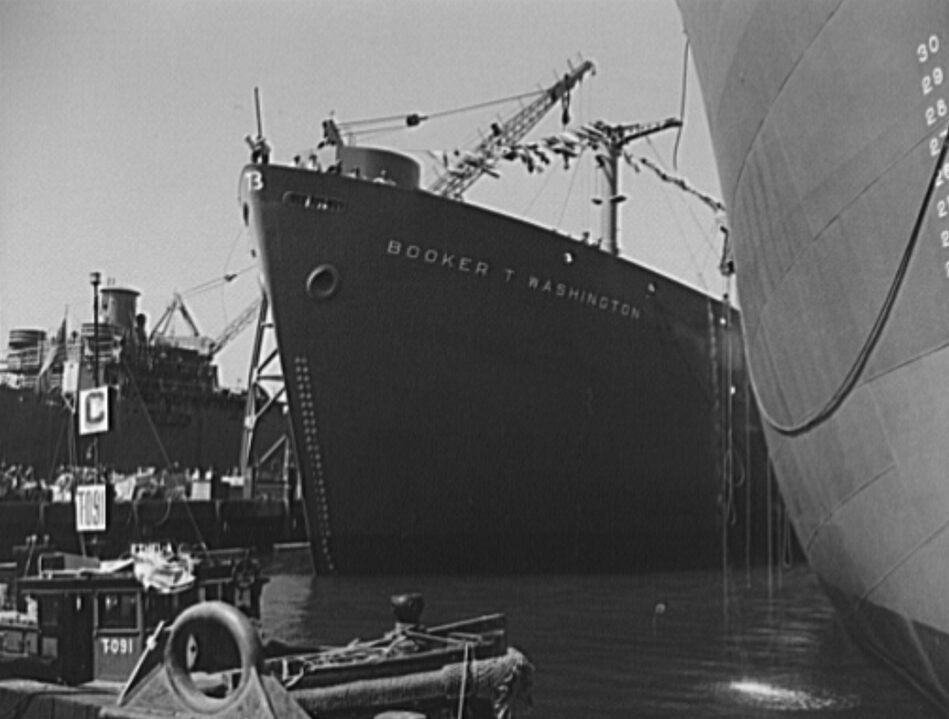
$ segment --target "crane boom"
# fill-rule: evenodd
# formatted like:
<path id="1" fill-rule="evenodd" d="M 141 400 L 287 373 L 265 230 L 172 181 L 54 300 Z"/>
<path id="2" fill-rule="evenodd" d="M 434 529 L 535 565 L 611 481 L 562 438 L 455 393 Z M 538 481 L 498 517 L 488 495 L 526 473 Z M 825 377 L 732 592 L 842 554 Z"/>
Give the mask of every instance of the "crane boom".
<path id="1" fill-rule="evenodd" d="M 171 301 L 158 321 L 155 325 L 149 337 L 149 342 L 151 343 L 166 337 L 171 331 L 172 324 L 176 312 L 180 313 L 190 330 L 192 338 L 199 338 L 201 334 L 194 320 L 191 316 L 185 305 L 181 294 L 174 292 Z"/>
<path id="2" fill-rule="evenodd" d="M 536 99 L 502 124 L 493 124 L 491 134 L 483 140 L 457 164 L 438 177 L 429 189 L 432 193 L 448 197 L 458 198 L 483 174 L 491 172 L 500 152 L 520 141 L 558 101 L 565 101 L 573 87 L 582 80 L 585 74 L 596 69 L 592 61 L 585 61 L 578 67 L 573 69 Z"/>
<path id="3" fill-rule="evenodd" d="M 244 330 L 259 315 L 259 308 L 262 302 L 262 297 L 257 297 L 233 320 L 229 323 L 213 341 L 210 346 L 210 355 L 213 356 L 223 349 L 230 341 Z"/>

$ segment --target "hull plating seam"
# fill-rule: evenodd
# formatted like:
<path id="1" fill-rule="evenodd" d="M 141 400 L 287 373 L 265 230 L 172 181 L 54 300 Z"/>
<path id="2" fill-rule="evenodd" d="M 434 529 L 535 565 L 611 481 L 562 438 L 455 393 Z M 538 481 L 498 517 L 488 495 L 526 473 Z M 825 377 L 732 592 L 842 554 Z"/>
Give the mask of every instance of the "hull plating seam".
<path id="1" fill-rule="evenodd" d="M 844 1 L 840 0 L 837 7 L 828 16 L 825 24 L 811 40 L 807 49 L 803 50 L 787 73 L 781 85 L 775 93 L 768 111 L 763 115 L 759 124 L 748 147 L 754 147 L 761 136 L 761 131 L 767 124 L 777 100 L 781 95 L 785 87 L 794 75 L 796 69 L 801 63 L 810 49 L 827 30 L 827 26 L 838 12 Z M 735 179 L 735 187 L 742 186 L 745 173 L 751 153 L 747 152 L 744 157 Z"/>
<path id="2" fill-rule="evenodd" d="M 910 261 L 914 253 L 938 179 L 949 148 L 949 136 L 943 141 L 941 150 L 932 173 L 911 234 L 884 302 L 863 345 L 841 384 L 824 406 L 809 418 L 792 425 L 781 425 L 771 415 L 759 397 L 759 407 L 762 417 L 776 431 L 787 436 L 799 436 L 808 432 L 828 419 L 834 414 L 854 388 L 869 360 L 885 328 L 906 275 Z"/>
<path id="3" fill-rule="evenodd" d="M 890 464 L 881 471 L 847 495 L 842 498 L 818 524 L 804 544 L 805 551 L 810 554 L 812 546 L 817 537 L 821 532 L 830 522 L 833 517 L 866 489 L 883 477 L 892 470 L 896 468 L 896 464 Z"/>
<path id="4" fill-rule="evenodd" d="M 907 562 L 918 552 L 930 543 L 949 527 L 949 517 L 946 520 L 927 535 L 903 556 L 886 569 L 880 577 L 870 585 L 860 598 L 860 602 L 866 602 L 872 593 L 882 585 L 893 573 Z"/>

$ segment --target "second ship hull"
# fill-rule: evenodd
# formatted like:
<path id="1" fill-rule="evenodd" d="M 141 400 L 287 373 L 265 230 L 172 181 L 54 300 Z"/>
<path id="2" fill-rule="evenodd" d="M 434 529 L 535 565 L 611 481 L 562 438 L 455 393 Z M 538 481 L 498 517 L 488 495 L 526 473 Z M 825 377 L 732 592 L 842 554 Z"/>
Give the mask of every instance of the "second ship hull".
<path id="1" fill-rule="evenodd" d="M 286 379 L 295 441 L 309 507 L 311 539 L 318 566 L 325 571 L 380 572 L 629 571 L 710 565 L 720 561 L 722 498 L 719 373 L 731 367 L 740 389 L 740 352 L 736 327 L 723 331 L 721 304 L 669 279 L 552 232 L 422 191 L 288 167 L 253 165 L 245 169 L 241 185 L 245 219 L 257 236 Z"/>
<path id="2" fill-rule="evenodd" d="M 949 221 L 944 143 L 949 95 L 949 2 L 932 0 L 897 3 L 860 0 L 744 3 L 680 2 L 700 78 L 731 224 L 749 363 L 782 493 L 809 561 L 858 639 L 904 673 L 944 706 L 949 708 L 949 442 L 945 441 L 949 410 Z"/>

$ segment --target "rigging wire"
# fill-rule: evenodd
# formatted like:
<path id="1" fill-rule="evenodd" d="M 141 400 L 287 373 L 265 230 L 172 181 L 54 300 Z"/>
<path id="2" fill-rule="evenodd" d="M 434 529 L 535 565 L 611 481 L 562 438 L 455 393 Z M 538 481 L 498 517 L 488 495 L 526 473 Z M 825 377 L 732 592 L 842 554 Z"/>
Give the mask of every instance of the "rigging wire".
<path id="1" fill-rule="evenodd" d="M 364 140 L 372 138 L 377 138 L 406 129 L 404 125 L 388 125 L 356 133 L 361 140 Z M 353 135 L 353 133 L 348 133 L 349 135 Z"/>
<path id="2" fill-rule="evenodd" d="M 246 227 L 240 227 L 235 234 L 235 236 L 222 269 L 223 276 L 227 276 L 231 261 L 239 243 L 246 231 Z M 225 324 L 226 325 L 230 322 L 227 310 L 224 293 L 220 293 L 221 308 Z"/>
<path id="3" fill-rule="evenodd" d="M 428 114 L 414 113 L 408 113 L 336 123 L 341 131 L 351 130 L 352 128 L 381 123 L 392 123 L 396 121 L 401 121 L 397 127 L 403 129 L 417 125 L 420 121 L 450 116 L 510 102 L 535 97 L 547 91 L 541 89 L 533 91 L 454 108 Z"/>
<path id="4" fill-rule="evenodd" d="M 520 213 L 523 216 L 528 215 L 530 211 L 550 182 L 555 173 L 551 171 L 543 173 L 545 176 L 544 180 L 540 187 L 529 202 Z"/>
<path id="5" fill-rule="evenodd" d="M 562 205 L 560 214 L 557 221 L 556 226 L 561 228 L 564 216 L 572 193 L 574 184 L 578 174 L 580 163 L 576 162 L 570 176 L 569 182 Z"/>
<path id="6" fill-rule="evenodd" d="M 701 266 L 694 253 L 688 243 L 684 241 L 684 245 L 687 251 L 690 262 L 702 288 L 707 292 L 710 291 L 709 285 L 706 279 Z M 685 234 L 684 229 L 674 208 L 672 208 L 667 193 L 662 194 L 663 201 L 670 211 L 670 215 L 679 231 L 680 238 L 684 238 Z M 704 231 L 700 233 L 705 238 Z"/>
<path id="7" fill-rule="evenodd" d="M 682 74 L 680 90 L 680 101 L 679 116 L 680 124 L 677 130 L 673 151 L 673 167 L 677 172 L 678 168 L 677 160 L 678 150 L 683 130 L 687 91 L 688 61 L 690 50 L 690 39 L 686 37 L 682 67 Z"/>
<path id="8" fill-rule="evenodd" d="M 247 272 L 256 268 L 257 264 L 253 263 L 237 271 L 225 274 L 221 276 L 200 283 L 180 293 L 182 298 L 188 297 L 192 297 L 231 282 Z"/>
<path id="9" fill-rule="evenodd" d="M 127 374 L 131 381 L 131 385 L 142 404 L 143 412 L 144 416 L 153 435 L 164 460 L 166 469 L 172 467 L 172 463 L 149 411 L 143 395 L 134 374 L 123 359 L 123 364 Z"/>
<path id="10" fill-rule="evenodd" d="M 678 214 L 673 209 L 668 198 L 668 193 L 663 192 L 662 196 L 664 201 L 670 209 L 670 213 L 679 231 L 679 237 L 688 253 L 690 261 L 703 289 L 708 291 L 709 287 L 702 270 L 702 262 L 698 261 L 692 248 L 686 238 L 686 234 L 682 225 L 679 221 Z M 706 258 L 709 254 L 714 256 L 716 251 L 710 240 L 706 229 L 699 220 L 692 206 L 683 200 L 677 192 L 680 206 L 684 207 L 707 248 Z M 656 147 L 647 136 L 646 141 L 661 168 L 664 164 Z"/>
<path id="11" fill-rule="evenodd" d="M 232 242 L 231 247 L 225 260 L 222 270 L 225 275 L 238 245 L 238 244 L 242 236 L 245 232 L 247 228 L 240 227 L 235 234 L 234 240 Z"/>

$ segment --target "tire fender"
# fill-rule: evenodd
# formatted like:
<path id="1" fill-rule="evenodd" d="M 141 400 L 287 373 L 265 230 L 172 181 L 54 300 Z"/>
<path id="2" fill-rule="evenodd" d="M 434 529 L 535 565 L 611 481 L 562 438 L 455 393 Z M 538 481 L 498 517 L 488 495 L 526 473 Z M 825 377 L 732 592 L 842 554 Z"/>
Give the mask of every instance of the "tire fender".
<path id="1" fill-rule="evenodd" d="M 222 710 L 239 699 L 254 673 L 261 673 L 263 654 L 259 636 L 245 615 L 233 606 L 222 601 L 206 601 L 191 606 L 179 615 L 171 629 L 165 648 L 164 661 L 170 685 L 183 703 L 195 712 L 209 714 Z M 186 665 L 188 639 L 196 630 L 209 625 L 216 625 L 225 629 L 233 640 L 239 653 L 241 677 L 238 687 L 223 698 L 217 698 L 206 695 L 195 684 Z"/>

